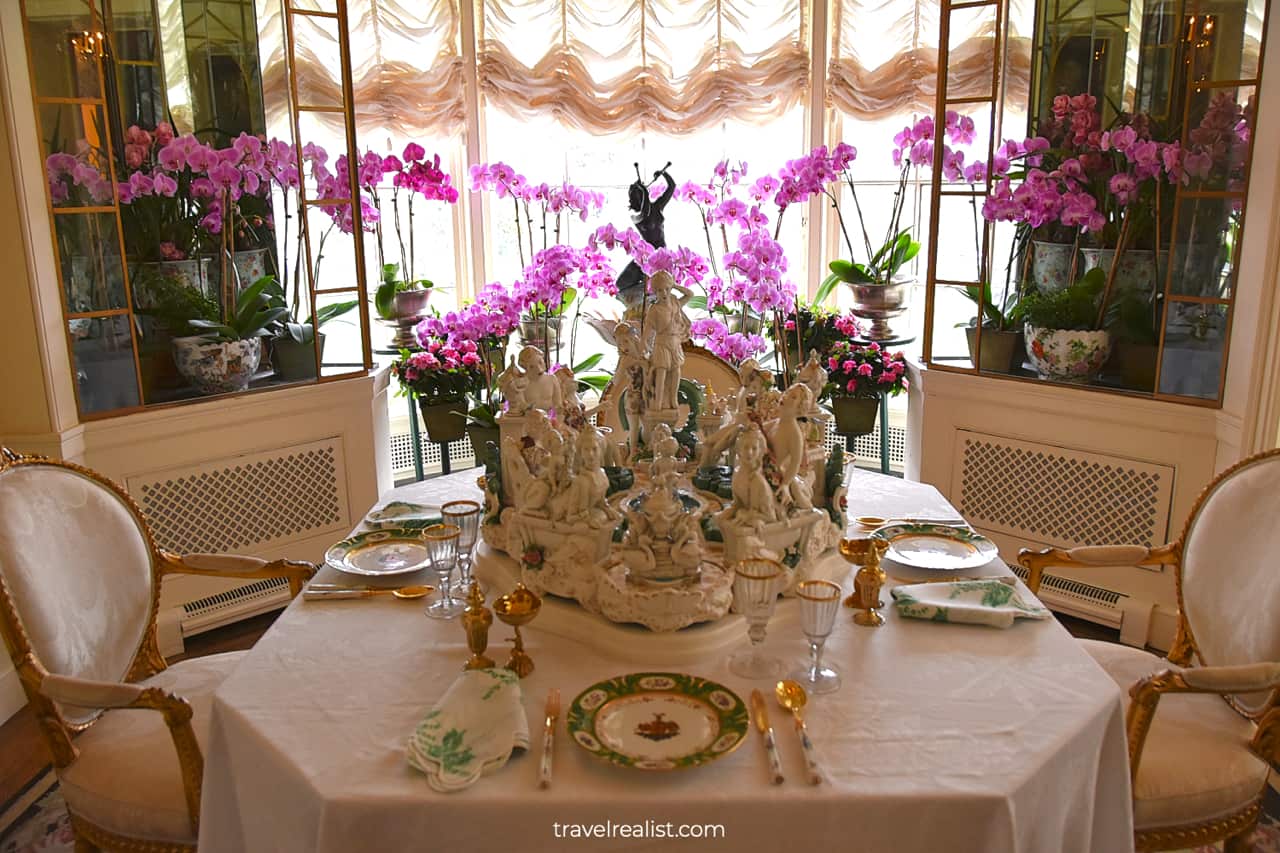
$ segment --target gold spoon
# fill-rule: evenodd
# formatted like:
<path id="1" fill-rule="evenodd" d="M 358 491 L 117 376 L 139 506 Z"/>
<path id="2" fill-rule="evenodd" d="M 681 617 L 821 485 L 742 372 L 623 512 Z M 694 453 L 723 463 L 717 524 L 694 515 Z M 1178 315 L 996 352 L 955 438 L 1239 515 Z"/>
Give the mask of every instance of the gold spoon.
<path id="1" fill-rule="evenodd" d="M 429 595 L 436 589 L 432 585 L 411 585 L 395 588 L 349 587 L 332 584 L 313 584 L 308 587 L 306 598 L 357 598 L 370 597 L 383 594 L 389 594 L 398 599 L 405 600 L 411 600 L 420 599 Z"/>
<path id="2" fill-rule="evenodd" d="M 796 681 L 788 679 L 777 682 L 775 689 L 775 697 L 782 708 L 791 712 L 795 722 L 795 727 L 803 748 L 810 783 L 816 785 L 822 782 L 821 772 L 817 762 L 813 745 L 808 735 L 801 711 L 807 702 L 807 694 L 803 687 Z"/>

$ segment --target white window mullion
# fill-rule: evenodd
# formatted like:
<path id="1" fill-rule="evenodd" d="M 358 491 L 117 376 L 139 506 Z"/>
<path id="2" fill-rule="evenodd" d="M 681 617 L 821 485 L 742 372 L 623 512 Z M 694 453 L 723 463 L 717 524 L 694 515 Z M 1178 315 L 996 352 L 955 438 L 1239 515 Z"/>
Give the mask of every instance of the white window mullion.
<path id="1" fill-rule="evenodd" d="M 458 191 L 465 201 L 460 206 L 466 208 L 455 215 L 455 246 L 466 246 L 468 250 L 455 252 L 458 276 L 458 303 L 473 297 L 487 281 L 486 233 L 483 225 L 486 209 L 483 194 L 470 192 L 468 166 L 483 161 L 484 143 L 484 126 L 478 87 L 477 42 L 479 29 L 477 25 L 478 0 L 462 0 L 460 4 L 461 46 L 464 74 L 464 162 L 456 173 L 460 175 Z"/>

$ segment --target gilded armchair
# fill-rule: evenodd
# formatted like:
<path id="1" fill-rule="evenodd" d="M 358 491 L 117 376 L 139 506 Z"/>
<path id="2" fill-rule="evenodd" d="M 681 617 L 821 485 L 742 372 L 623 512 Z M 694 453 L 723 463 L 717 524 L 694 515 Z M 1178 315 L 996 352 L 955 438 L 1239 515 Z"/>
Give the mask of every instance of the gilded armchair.
<path id="1" fill-rule="evenodd" d="M 1135 846 L 1139 851 L 1184 848 L 1225 840 L 1227 851 L 1244 850 L 1259 816 L 1269 771 L 1280 759 L 1280 571 L 1276 570 L 1280 554 L 1280 449 L 1248 458 L 1220 474 L 1199 496 L 1177 541 L 1157 547 L 1103 546 L 1020 552 L 1019 563 L 1028 570 L 1028 586 L 1036 593 L 1047 567 L 1169 566 L 1174 574 L 1179 611 L 1177 633 L 1167 659 L 1123 645 L 1082 640 L 1092 655 L 1127 693 L 1126 720 L 1130 769 L 1134 799 Z"/>
<path id="2" fill-rule="evenodd" d="M 80 851 L 96 848 L 144 853 L 196 850 L 203 765 L 202 747 L 213 693 L 242 653 L 216 654 L 167 667 L 157 644 L 156 621 L 162 576 L 176 573 L 241 578 L 287 577 L 294 595 L 316 569 L 312 564 L 228 555 L 174 555 L 158 548 L 139 510 L 122 488 L 92 471 L 73 464 L 17 454 L 0 447 L 0 626 L 17 672 L 49 746 Z"/>

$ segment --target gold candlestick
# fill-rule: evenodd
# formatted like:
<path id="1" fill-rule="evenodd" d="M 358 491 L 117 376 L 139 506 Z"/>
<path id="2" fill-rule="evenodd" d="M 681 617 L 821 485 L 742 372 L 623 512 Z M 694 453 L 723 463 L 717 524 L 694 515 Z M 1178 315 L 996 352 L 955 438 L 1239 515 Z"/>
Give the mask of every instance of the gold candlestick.
<path id="1" fill-rule="evenodd" d="M 524 650 L 520 628 L 534 619 L 539 612 L 542 602 L 541 598 L 526 588 L 522 583 L 518 583 L 514 590 L 498 598 L 494 604 L 494 611 L 498 619 L 514 628 L 513 647 L 505 668 L 515 673 L 521 678 L 527 677 L 534 669 L 534 662 Z"/>
<path id="2" fill-rule="evenodd" d="M 464 665 L 465 671 L 496 667 L 495 661 L 484 655 L 488 641 L 488 632 L 493 620 L 493 613 L 484 605 L 484 596 L 478 583 L 473 580 L 467 598 L 467 603 L 461 619 L 472 655 Z"/>
<path id="3" fill-rule="evenodd" d="M 857 606 L 861 610 L 854 614 L 854 622 L 860 626 L 878 627 L 884 624 L 885 620 L 879 609 L 885 605 L 880 599 L 880 592 L 887 579 L 886 574 L 881 567 L 880 562 L 888 543 L 881 540 L 872 540 L 867 552 L 866 562 L 856 574 L 854 584 Z"/>

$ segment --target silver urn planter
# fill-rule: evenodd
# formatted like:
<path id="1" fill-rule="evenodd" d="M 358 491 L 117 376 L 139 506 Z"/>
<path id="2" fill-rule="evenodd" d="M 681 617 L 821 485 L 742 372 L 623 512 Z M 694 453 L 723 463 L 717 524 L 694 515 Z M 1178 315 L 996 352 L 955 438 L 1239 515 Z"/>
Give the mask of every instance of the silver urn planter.
<path id="1" fill-rule="evenodd" d="M 203 336 L 187 336 L 173 339 L 174 360 L 179 373 L 201 394 L 208 395 L 236 392 L 246 390 L 260 363 L 262 352 L 262 339 L 257 337 L 231 342 L 210 341 Z"/>
<path id="2" fill-rule="evenodd" d="M 853 294 L 852 314 L 871 323 L 864 336 L 870 341 L 890 341 L 901 336 L 893 327 L 891 322 L 906 313 L 911 287 L 914 283 L 914 277 L 898 276 L 886 284 L 849 284 Z"/>

